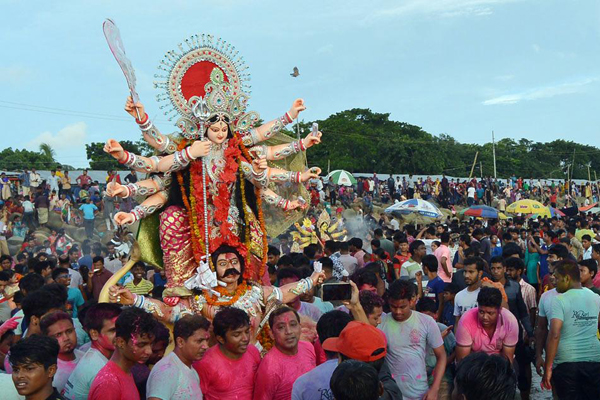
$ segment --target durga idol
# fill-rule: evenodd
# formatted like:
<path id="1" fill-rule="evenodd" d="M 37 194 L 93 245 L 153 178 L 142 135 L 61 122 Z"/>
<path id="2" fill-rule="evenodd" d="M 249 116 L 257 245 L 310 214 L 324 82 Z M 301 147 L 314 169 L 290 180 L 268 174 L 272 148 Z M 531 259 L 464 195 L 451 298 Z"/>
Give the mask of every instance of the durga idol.
<path id="1" fill-rule="evenodd" d="M 305 202 L 301 198 L 287 199 L 277 194 L 277 185 L 299 185 L 319 175 L 320 168 L 312 168 L 305 171 L 289 171 L 274 167 L 274 162 L 304 151 L 321 141 L 321 132 L 314 132 L 302 139 L 274 146 L 268 146 L 262 143 L 277 135 L 305 109 L 303 100 L 298 99 L 283 116 L 256 127 L 260 115 L 247 111 L 248 75 L 242 73 L 245 64 L 230 45 L 209 35 L 196 36 L 184 41 L 190 50 L 169 51 L 159 67 L 164 81 L 154 85 L 165 90 L 157 99 L 166 101 L 180 117 L 176 123 L 181 132 L 165 136 L 148 117 L 142 104 L 128 99 L 125 109 L 136 119 L 145 141 L 156 150 L 156 156 L 146 157 L 128 152 L 115 140 L 108 140 L 104 149 L 126 167 L 149 174 L 148 179 L 126 185 L 110 182 L 106 190 L 109 195 L 122 197 L 145 196 L 145 200 L 129 213 L 117 213 L 114 220 L 120 225 L 142 222 L 138 239 L 145 261 L 152 254 L 154 263 L 165 268 L 167 283 L 162 302 L 132 295 L 122 288 L 106 286 L 111 300 L 142 307 L 167 321 L 173 321 L 185 313 L 201 313 L 210 318 L 222 306 L 233 306 L 246 310 L 253 319 L 253 327 L 258 334 L 267 304 L 273 301 L 287 301 L 315 285 L 323 276 L 319 273 L 290 287 L 274 288 L 256 283 L 266 278 L 267 236 L 262 202 L 288 211 L 305 207 Z M 112 284 L 128 271 L 125 267 L 113 276 Z"/>

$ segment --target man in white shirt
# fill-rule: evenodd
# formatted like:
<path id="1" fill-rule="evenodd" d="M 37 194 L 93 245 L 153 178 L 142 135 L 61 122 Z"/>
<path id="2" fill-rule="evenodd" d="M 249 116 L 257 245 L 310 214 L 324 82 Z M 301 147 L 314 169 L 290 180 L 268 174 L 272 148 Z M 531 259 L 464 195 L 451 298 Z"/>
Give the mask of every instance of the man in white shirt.
<path id="1" fill-rule="evenodd" d="M 472 206 L 475 202 L 475 194 L 476 190 L 474 186 L 470 185 L 467 190 L 467 202 L 468 206 Z"/>
<path id="2" fill-rule="evenodd" d="M 357 258 L 349 254 L 349 242 L 339 242 L 339 249 L 340 253 L 339 260 L 342 264 L 350 276 L 355 272 L 358 267 L 358 262 Z"/>
<path id="3" fill-rule="evenodd" d="M 35 168 L 32 168 L 32 170 L 30 174 L 29 173 L 29 178 L 31 190 L 31 192 L 35 194 L 36 190 L 41 184 L 42 180 L 41 181 L 41 176 L 37 173 Z"/>
<path id="4" fill-rule="evenodd" d="M 52 169 L 51 174 L 51 176 L 47 178 L 47 184 L 49 185 L 50 191 L 51 192 L 56 192 L 57 196 L 58 195 L 59 191 L 59 184 L 60 178 L 56 175 L 56 171 Z"/>
<path id="5" fill-rule="evenodd" d="M 391 312 L 382 316 L 381 324 L 377 327 L 386 334 L 388 347 L 386 358 L 391 372 L 405 399 L 436 398 L 446 366 L 446 353 L 440 331 L 434 319 L 427 315 L 412 310 L 415 306 L 417 298 L 417 289 L 415 284 L 404 280 L 396 280 L 390 285 L 388 301 Z M 433 382 L 429 386 L 425 359 L 429 348 L 433 350 L 436 360 L 436 366 L 433 373 Z"/>
<path id="6" fill-rule="evenodd" d="M 477 307 L 477 297 L 480 291 L 485 261 L 479 257 L 469 257 L 463 262 L 464 266 L 464 278 L 465 282 L 468 286 L 456 294 L 454 301 L 454 306 L 455 326 L 458 326 L 458 323 L 463 314 L 464 314 L 471 309 Z"/>
<path id="7" fill-rule="evenodd" d="M 120 305 L 109 303 L 100 303 L 90 307 L 86 314 L 85 324 L 85 328 L 89 335 L 91 340 L 91 346 L 87 352 L 81 357 L 76 367 L 67 380 L 64 391 L 64 396 L 70 400 L 87 400 L 91 384 L 98 373 L 106 364 L 113 353 L 115 348 L 113 342 L 115 335 L 115 322 L 121 311 Z"/>
<path id="8" fill-rule="evenodd" d="M 192 367 L 192 363 L 201 359 L 208 348 L 210 322 L 202 316 L 196 315 L 188 315 L 175 322 L 173 334 L 175 341 L 175 347 L 174 351 L 160 360 L 153 368 L 147 382 L 147 400 L 175 400 L 202 399 L 199 374 Z"/>

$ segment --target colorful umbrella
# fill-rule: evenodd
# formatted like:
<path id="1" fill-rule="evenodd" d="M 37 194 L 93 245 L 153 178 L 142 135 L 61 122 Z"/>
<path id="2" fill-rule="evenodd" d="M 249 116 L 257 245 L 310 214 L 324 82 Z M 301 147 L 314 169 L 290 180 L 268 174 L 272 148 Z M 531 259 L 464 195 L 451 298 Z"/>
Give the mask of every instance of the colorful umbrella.
<path id="1" fill-rule="evenodd" d="M 443 216 L 442 212 L 438 208 L 432 204 L 424 200 L 420 199 L 409 199 L 395 204 L 385 209 L 385 212 L 388 213 L 397 212 L 404 215 L 408 214 L 415 213 L 428 217 L 435 218 L 439 218 Z"/>
<path id="2" fill-rule="evenodd" d="M 579 211 L 582 212 L 586 212 L 593 208 L 596 208 L 598 205 L 597 201 L 596 203 L 593 203 L 587 206 L 585 206 L 579 207 Z"/>
<path id="3" fill-rule="evenodd" d="M 551 207 L 545 207 L 545 209 L 541 210 L 536 213 L 532 214 L 535 218 L 539 217 L 544 218 L 556 217 L 560 218 L 565 216 L 565 214 L 561 211 L 555 208 Z"/>
<path id="4" fill-rule="evenodd" d="M 461 211 L 460 210 L 460 214 L 464 214 L 466 216 L 497 219 L 499 216 L 499 211 L 492 207 L 484 205 L 475 205 L 477 206 L 472 206 Z"/>
<path id="5" fill-rule="evenodd" d="M 537 201 L 529 199 L 525 199 L 514 202 L 507 207 L 506 212 L 516 214 L 520 213 L 523 214 L 538 214 L 542 215 L 549 212 L 548 208 L 541 203 Z"/>
<path id="6" fill-rule="evenodd" d="M 354 178 L 352 174 L 344 170 L 335 170 L 327 175 L 327 179 L 331 182 L 337 185 L 351 186 L 357 183 L 356 179 Z"/>

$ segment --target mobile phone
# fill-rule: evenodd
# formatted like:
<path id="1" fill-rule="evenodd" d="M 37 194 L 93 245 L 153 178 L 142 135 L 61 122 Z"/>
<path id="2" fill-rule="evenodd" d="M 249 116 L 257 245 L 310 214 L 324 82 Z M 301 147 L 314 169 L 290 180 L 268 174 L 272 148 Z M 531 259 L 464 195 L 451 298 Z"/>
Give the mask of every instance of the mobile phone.
<path id="1" fill-rule="evenodd" d="M 317 136 L 318 134 L 318 123 L 313 123 L 312 126 L 312 134 L 313 136 Z"/>
<path id="2" fill-rule="evenodd" d="M 341 301 L 350 300 L 352 295 L 352 288 L 350 284 L 341 282 L 343 283 L 326 283 L 322 285 L 323 297 L 322 296 L 323 301 Z"/>

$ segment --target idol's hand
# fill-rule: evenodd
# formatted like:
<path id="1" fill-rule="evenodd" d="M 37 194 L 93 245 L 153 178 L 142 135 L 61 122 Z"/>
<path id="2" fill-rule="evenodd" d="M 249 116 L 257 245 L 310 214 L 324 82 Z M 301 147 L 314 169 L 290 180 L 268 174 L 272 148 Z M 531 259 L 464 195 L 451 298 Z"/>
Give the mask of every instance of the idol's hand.
<path id="1" fill-rule="evenodd" d="M 114 158 L 118 161 L 122 160 L 123 159 L 125 155 L 124 150 L 118 141 L 117 141 L 113 139 L 109 139 L 106 143 L 103 149 L 106 153 L 108 153 Z"/>
<path id="2" fill-rule="evenodd" d="M 139 102 L 134 105 L 133 101 L 131 96 L 129 96 L 126 101 L 125 107 L 125 111 L 133 117 L 137 119 L 139 112 L 139 117 L 143 119 L 145 115 L 145 109 L 142 103 L 140 102 Z"/>
<path id="3" fill-rule="evenodd" d="M 321 142 L 322 132 L 319 131 L 316 136 L 311 133 L 307 135 L 304 139 L 302 139 L 304 147 L 308 149 L 314 145 L 322 143 Z"/>
<path id="4" fill-rule="evenodd" d="M 320 173 L 321 173 L 321 169 L 317 167 L 312 167 L 307 170 L 301 174 L 301 182 L 305 182 L 311 179 L 313 179 L 318 178 Z"/>
<path id="5" fill-rule="evenodd" d="M 133 305 L 135 299 L 133 294 L 126 288 L 114 285 L 109 288 L 109 301 L 112 303 L 118 303 L 124 305 Z"/>
<path id="6" fill-rule="evenodd" d="M 267 157 L 261 156 L 261 157 L 253 160 L 252 163 L 252 168 L 255 174 L 260 174 L 269 167 L 266 158 Z"/>
<path id="7" fill-rule="evenodd" d="M 293 120 L 297 118 L 300 112 L 304 111 L 306 108 L 304 104 L 304 100 L 302 99 L 296 99 L 293 103 L 289 111 L 288 112 L 289 115 L 292 119 Z"/>
<path id="8" fill-rule="evenodd" d="M 326 278 L 324 273 L 322 272 L 313 272 L 313 273 L 310 278 L 311 279 L 313 283 L 313 287 L 318 285 L 322 284 L 325 279 Z"/>
<path id="9" fill-rule="evenodd" d="M 298 209 L 304 209 L 308 207 L 308 204 L 305 202 L 298 200 L 291 200 L 293 201 L 289 201 L 287 208 L 284 210 L 287 211 Z M 295 226 L 299 229 L 300 229 L 300 226 L 299 225 Z"/>
<path id="10" fill-rule="evenodd" d="M 111 197 L 115 197 L 116 196 L 124 198 L 128 196 L 128 191 L 126 187 L 122 185 L 117 182 L 108 182 L 106 190 L 106 194 Z"/>
<path id="11" fill-rule="evenodd" d="M 135 216 L 131 213 L 119 212 L 114 216 L 114 220 L 116 224 L 120 226 L 125 225 L 131 224 L 135 222 Z"/>
<path id="12" fill-rule="evenodd" d="M 190 147 L 189 154 L 195 159 L 199 158 L 200 157 L 204 157 L 209 154 L 212 144 L 211 140 L 206 140 L 202 141 L 196 140 Z"/>

